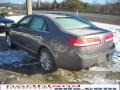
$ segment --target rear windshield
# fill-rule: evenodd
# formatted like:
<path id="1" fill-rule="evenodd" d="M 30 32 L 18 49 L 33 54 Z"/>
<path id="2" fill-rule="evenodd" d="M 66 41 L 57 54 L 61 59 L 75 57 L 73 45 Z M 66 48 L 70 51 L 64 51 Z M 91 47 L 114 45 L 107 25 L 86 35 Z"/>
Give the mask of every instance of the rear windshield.
<path id="1" fill-rule="evenodd" d="M 57 17 L 56 20 L 56 22 L 60 25 L 65 29 L 76 29 L 83 28 L 87 28 L 93 26 L 90 24 L 86 22 L 88 21 L 77 19 L 78 18 L 68 17 Z"/>

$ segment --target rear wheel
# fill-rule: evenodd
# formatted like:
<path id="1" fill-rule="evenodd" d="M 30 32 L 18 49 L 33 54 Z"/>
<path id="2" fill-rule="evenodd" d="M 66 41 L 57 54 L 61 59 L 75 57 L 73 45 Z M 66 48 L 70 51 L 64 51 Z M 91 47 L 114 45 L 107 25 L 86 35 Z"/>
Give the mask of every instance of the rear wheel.
<path id="1" fill-rule="evenodd" d="M 41 50 L 39 54 L 39 60 L 41 64 L 42 70 L 43 68 L 44 73 L 50 73 L 54 71 L 55 71 L 56 68 L 55 65 L 54 59 L 52 53 L 47 49 L 45 48 Z"/>

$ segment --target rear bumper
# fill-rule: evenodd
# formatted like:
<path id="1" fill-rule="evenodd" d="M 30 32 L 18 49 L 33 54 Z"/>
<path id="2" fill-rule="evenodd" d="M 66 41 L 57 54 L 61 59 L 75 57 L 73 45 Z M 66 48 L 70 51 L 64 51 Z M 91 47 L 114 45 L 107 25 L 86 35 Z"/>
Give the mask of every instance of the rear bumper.
<path id="1" fill-rule="evenodd" d="M 57 66 L 60 68 L 62 68 L 72 70 L 79 70 L 83 68 L 87 68 L 95 65 L 98 64 L 105 62 L 110 61 L 112 60 L 112 56 L 114 52 L 114 46 L 111 50 L 107 50 L 99 53 L 98 54 L 86 55 L 82 56 L 81 54 L 81 56 L 78 54 L 74 52 L 71 54 L 66 55 L 68 54 L 65 55 L 65 54 L 59 57 L 59 60 L 56 61 Z"/>
<path id="2" fill-rule="evenodd" d="M 86 57 L 82 57 L 82 64 L 81 68 L 85 68 L 93 66 L 97 64 L 104 63 L 112 60 L 112 56 L 114 52 L 114 47 L 113 49 L 99 53 L 100 54 L 88 55 Z"/>

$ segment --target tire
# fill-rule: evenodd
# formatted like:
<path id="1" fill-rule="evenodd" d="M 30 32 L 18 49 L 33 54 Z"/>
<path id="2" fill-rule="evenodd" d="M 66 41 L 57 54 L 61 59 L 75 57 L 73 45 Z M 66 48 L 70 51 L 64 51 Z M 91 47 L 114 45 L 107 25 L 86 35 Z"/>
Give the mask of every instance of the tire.
<path id="1" fill-rule="evenodd" d="M 13 48 L 13 45 L 10 34 L 6 33 L 6 45 L 11 48 Z"/>
<path id="2" fill-rule="evenodd" d="M 41 50 L 39 54 L 39 60 L 41 64 L 41 66 L 43 70 L 44 73 L 50 73 L 56 70 L 56 67 L 52 53 L 46 48 L 45 48 Z"/>

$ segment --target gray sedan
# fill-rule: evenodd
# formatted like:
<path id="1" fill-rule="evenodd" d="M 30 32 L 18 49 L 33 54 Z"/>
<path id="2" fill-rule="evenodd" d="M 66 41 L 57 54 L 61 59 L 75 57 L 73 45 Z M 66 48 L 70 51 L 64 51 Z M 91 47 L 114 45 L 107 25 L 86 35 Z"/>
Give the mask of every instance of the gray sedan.
<path id="1" fill-rule="evenodd" d="M 105 62 L 110 61 L 114 50 L 113 35 L 113 33 L 111 32 L 97 27 L 84 18 L 80 16 L 65 15 L 51 14 L 37 14 L 35 15 L 30 15 L 26 16 L 20 20 L 17 24 L 12 25 L 12 29 L 7 32 L 6 33 L 6 40 L 7 44 L 9 47 L 18 46 L 22 47 L 23 49 L 27 51 L 31 54 L 37 56 L 39 61 L 40 61 L 42 69 L 47 73 L 56 70 L 56 68 L 62 68 L 72 70 L 79 70 L 83 68 L 87 68 L 97 64 Z"/>

